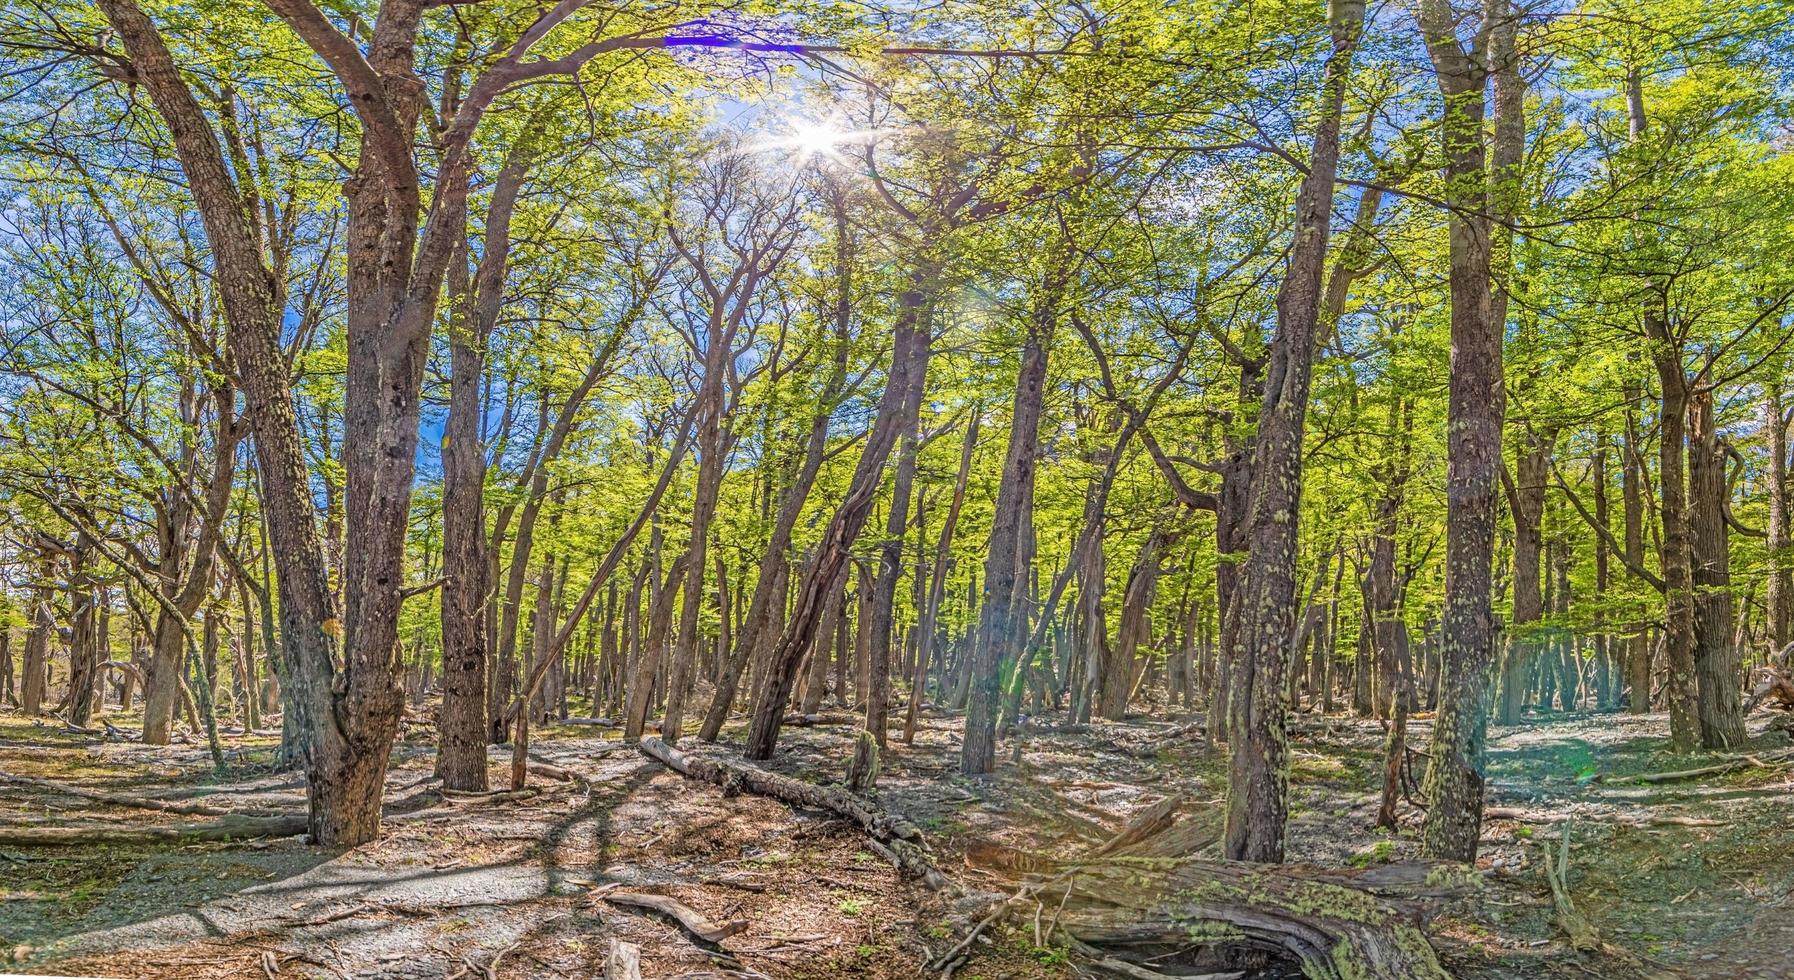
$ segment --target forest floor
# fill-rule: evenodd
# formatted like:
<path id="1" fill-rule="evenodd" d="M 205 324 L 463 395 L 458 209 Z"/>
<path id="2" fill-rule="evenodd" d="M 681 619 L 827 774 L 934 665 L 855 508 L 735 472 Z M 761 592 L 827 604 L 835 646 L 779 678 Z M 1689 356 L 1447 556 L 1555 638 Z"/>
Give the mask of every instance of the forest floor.
<path id="1" fill-rule="evenodd" d="M 432 788 L 427 730 L 398 744 L 388 787 L 388 827 L 379 843 L 338 854 L 289 838 L 177 845 L 98 843 L 61 847 L 0 846 L 0 969 L 125 978 L 298 977 L 495 978 L 599 976 L 612 938 L 640 945 L 644 977 L 910 978 L 957 941 L 966 911 L 902 880 L 844 820 L 686 780 L 597 728 L 560 726 L 536 734 L 536 757 L 578 774 L 570 783 L 532 779 L 540 794 L 506 802 L 447 801 Z M 1739 759 L 1729 772 L 1653 784 L 1637 776 L 1714 764 L 1713 757 L 1663 754 L 1664 715 L 1558 715 L 1490 733 L 1490 805 L 1480 861 L 1483 886 L 1438 914 L 1428 928 L 1444 963 L 1459 978 L 1687 976 L 1762 980 L 1794 977 L 1794 867 L 1787 854 L 1794 789 L 1786 759 Z M 1065 855 L 1102 841 L 1140 809 L 1176 791 L 1197 818 L 1218 808 L 1227 764 L 1197 733 L 1169 722 L 1102 724 L 1062 732 L 1040 727 L 1006 743 L 997 775 L 974 781 L 956 775 L 959 718 L 929 719 L 911 748 L 896 744 L 885 754 L 879 799 L 923 828 L 941 868 L 975 890 L 1005 890 L 989 854 Z M 0 774 L 55 780 L 94 789 L 244 808 L 301 810 L 300 783 L 271 769 L 272 739 L 229 736 L 228 772 L 216 776 L 202 746 L 153 748 L 0 714 Z M 1292 738 L 1290 860 L 1338 867 L 1412 858 L 1420 811 L 1407 805 L 1400 833 L 1373 831 L 1383 732 L 1376 721 L 1302 716 Z M 111 807 L 33 785 L 0 784 L 0 827 L 190 823 L 197 818 Z M 1557 932 L 1539 854 L 1571 831 L 1570 895 L 1607 942 L 1649 962 L 1575 954 Z M 1075 976 L 1060 949 L 1035 947 L 1026 923 L 989 931 L 959 978 Z M 820 782 L 841 778 L 851 748 L 849 727 L 787 728 L 774 769 Z M 603 900 L 604 884 L 670 895 L 715 921 L 742 920 L 746 928 L 716 944 L 696 943 L 667 918 Z M 1759 714 L 1744 754 L 1771 752 L 1789 741 Z M 687 751 L 738 759 L 738 730 L 720 746 L 682 745 Z M 494 785 L 503 785 L 506 760 L 494 750 Z M 1412 736 L 1424 748 L 1428 723 L 1419 719 Z"/>

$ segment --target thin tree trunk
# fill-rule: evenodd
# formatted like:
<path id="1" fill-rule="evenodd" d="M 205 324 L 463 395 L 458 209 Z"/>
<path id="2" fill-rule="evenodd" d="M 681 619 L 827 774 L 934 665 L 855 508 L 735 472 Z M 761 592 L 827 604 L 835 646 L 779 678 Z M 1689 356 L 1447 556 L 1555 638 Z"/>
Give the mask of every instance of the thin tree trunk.
<path id="1" fill-rule="evenodd" d="M 1522 722 L 1528 680 L 1542 644 L 1535 625 L 1544 612 L 1541 582 L 1542 526 L 1547 475 L 1550 469 L 1554 432 L 1526 427 L 1517 454 L 1509 500 L 1515 528 L 1512 567 L 1513 602 L 1497 720 L 1507 726 Z"/>
<path id="2" fill-rule="evenodd" d="M 451 273 L 451 292 L 461 294 L 449 326 L 451 353 L 450 399 L 443 440 L 443 582 L 439 601 L 443 671 L 438 750 L 435 771 L 446 789 L 483 793 L 488 787 L 487 602 L 492 564 L 486 536 L 484 498 L 486 459 L 482 436 L 484 406 L 480 387 L 485 371 L 486 348 L 500 310 L 509 249 L 509 225 L 527 165 L 522 154 L 514 151 L 497 177 L 487 221 L 482 254 L 470 293 L 455 286 L 467 274 L 464 256 Z"/>
<path id="3" fill-rule="evenodd" d="M 1765 477 L 1768 504 L 1767 547 L 1770 570 L 1766 578 L 1767 629 L 1772 651 L 1779 651 L 1794 639 L 1794 565 L 1790 561 L 1789 547 L 1790 543 L 1788 485 L 1788 427 L 1783 382 L 1773 377 L 1764 383 L 1763 425 L 1767 432 L 1769 463 Z"/>
<path id="4" fill-rule="evenodd" d="M 1641 567 L 1644 560 L 1644 505 L 1642 488 L 1644 463 L 1637 414 L 1640 395 L 1637 385 L 1628 383 L 1624 392 L 1626 410 L 1622 470 L 1622 506 L 1624 526 L 1623 556 L 1628 567 Z M 1648 624 L 1634 621 L 1630 626 L 1626 644 L 1626 671 L 1630 714 L 1643 714 L 1650 711 L 1652 686 L 1651 645 Z"/>
<path id="5" fill-rule="evenodd" d="M 926 600 L 917 628 L 917 665 L 905 722 L 903 741 L 907 744 L 913 743 L 920 703 L 926 690 L 926 680 L 931 654 L 937 643 L 939 611 L 944 598 L 951 557 L 951 545 L 965 499 L 973 457 L 981 422 L 981 407 L 975 405 L 971 410 L 962 444 L 952 497 L 936 544 L 932 577 L 929 583 Z"/>
<path id="6" fill-rule="evenodd" d="M 1048 355 L 1046 345 L 1058 292 L 1055 284 L 1030 322 L 1021 355 L 1005 459 L 988 543 L 976 646 L 972 653 L 972 678 L 961 756 L 961 773 L 969 776 L 988 773 L 994 770 L 1002 662 L 1026 653 L 1016 648 L 1025 624 L 1017 625 L 1017 596 L 1023 550 L 1024 515 L 1029 514 L 1035 479 L 1039 426 L 1043 404 Z"/>
<path id="7" fill-rule="evenodd" d="M 912 402 L 907 393 L 925 377 L 931 338 L 926 306 L 938 272 L 927 263 L 912 275 L 910 288 L 900 296 L 900 310 L 894 326 L 891 364 L 876 415 L 848 488 L 823 534 L 812 570 L 800 588 L 797 603 L 768 661 L 767 680 L 752 713 L 746 757 L 764 761 L 772 756 L 803 654 L 813 641 L 825 593 L 849 559 L 849 550 L 869 518 L 885 463 L 907 423 L 907 411 L 919 410 L 919 399 Z"/>

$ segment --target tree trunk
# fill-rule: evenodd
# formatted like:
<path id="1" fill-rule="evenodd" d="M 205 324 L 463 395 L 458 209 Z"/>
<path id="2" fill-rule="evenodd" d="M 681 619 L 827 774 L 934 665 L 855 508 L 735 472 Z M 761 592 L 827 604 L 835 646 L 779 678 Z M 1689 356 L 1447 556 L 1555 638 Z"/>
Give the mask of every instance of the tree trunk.
<path id="1" fill-rule="evenodd" d="M 910 510 L 910 499 L 915 478 L 920 406 L 924 396 L 925 372 L 918 372 L 910 379 L 891 497 L 888 503 L 885 535 L 877 545 L 878 565 L 871 584 L 868 620 L 860 627 L 866 635 L 867 653 L 864 709 L 865 727 L 879 748 L 886 747 L 896 587 L 903 568 L 903 542 Z"/>
<path id="2" fill-rule="evenodd" d="M 1279 862 L 1283 859 L 1287 780 L 1284 692 L 1285 646 L 1295 627 L 1297 540 L 1302 483 L 1302 451 L 1339 154 L 1341 114 L 1352 58 L 1364 25 L 1363 0 L 1331 0 L 1329 12 L 1333 50 L 1326 67 L 1321 107 L 1308 170 L 1297 199 L 1295 236 L 1284 283 L 1277 296 L 1277 333 L 1271 347 L 1252 465 L 1252 482 L 1246 522 L 1247 557 L 1241 571 L 1237 634 L 1232 638 L 1238 684 L 1229 702 L 1230 774 L 1224 853 L 1233 860 Z"/>
<path id="3" fill-rule="evenodd" d="M 1535 625 L 1544 611 L 1541 581 L 1542 524 L 1547 476 L 1550 469 L 1554 432 L 1525 426 L 1508 497 L 1515 527 L 1512 567 L 1513 604 L 1508 637 L 1508 648 L 1502 672 L 1498 720 L 1503 725 L 1516 725 L 1522 721 L 1528 680 L 1542 644 Z"/>
<path id="4" fill-rule="evenodd" d="M 784 488 L 767 549 L 740 632 L 719 679 L 715 696 L 698 736 L 702 741 L 715 742 L 735 700 L 742 674 L 753 661 L 764 660 L 764 652 L 777 637 L 775 605 L 783 605 L 789 576 L 791 537 L 823 461 L 831 415 L 845 383 L 848 351 L 846 321 L 838 321 L 832 370 L 807 434 L 802 461 L 790 484 Z M 812 657 L 827 665 L 826 652 L 819 646 Z M 845 309 L 837 311 L 840 317 L 846 317 Z M 806 688 L 807 701 L 811 688 Z"/>
<path id="5" fill-rule="evenodd" d="M 11 627 L 0 623 L 0 704 L 18 705 L 18 690 L 16 682 L 16 669 L 12 639 L 13 635 Z M 129 705 L 128 693 L 122 706 L 128 709 Z M 127 675 L 127 693 L 129 688 Z"/>
<path id="6" fill-rule="evenodd" d="M 670 745 L 676 745 L 682 735 L 684 710 L 696 667 L 701 612 L 708 561 L 707 549 L 710 525 L 715 514 L 730 441 L 724 431 L 724 357 L 730 350 L 730 340 L 718 325 L 710 339 L 711 347 L 704 370 L 706 378 L 699 397 L 710 407 L 701 413 L 697 438 L 698 468 L 687 555 L 686 576 L 678 633 L 668 680 L 666 709 L 660 729 L 662 738 Z"/>
<path id="7" fill-rule="evenodd" d="M 76 726 L 85 727 L 91 719 L 95 708 L 95 684 L 103 657 L 99 642 L 95 587 L 86 569 L 87 556 L 78 550 L 71 555 L 70 592 L 70 637 L 68 649 L 70 662 L 67 698 L 68 704 L 67 719 Z"/>
<path id="8" fill-rule="evenodd" d="M 907 393 L 925 377 L 931 337 L 926 308 L 938 271 L 927 262 L 911 276 L 910 287 L 899 296 L 900 310 L 894 326 L 891 363 L 875 419 L 845 494 L 822 536 L 811 572 L 801 586 L 795 607 L 768 661 L 766 684 L 752 712 L 746 757 L 758 760 L 771 758 L 802 657 L 813 640 L 826 591 L 850 558 L 849 550 L 865 525 L 876 497 L 884 466 L 901 432 L 908 426 L 906 412 L 919 409 L 919 399 L 912 402 Z"/>
<path id="9" fill-rule="evenodd" d="M 1767 630 L 1772 650 L 1779 651 L 1794 639 L 1794 568 L 1789 555 L 1788 442 L 1787 410 L 1781 380 L 1771 378 L 1764 383 L 1763 424 L 1768 436 L 1769 463 L 1765 477 L 1768 506 L 1767 547 L 1770 570 L 1766 578 Z"/>
<path id="10" fill-rule="evenodd" d="M 1048 356 L 1046 346 L 1058 291 L 1053 287 L 1029 324 L 1021 354 L 1005 460 L 988 543 L 976 646 L 972 654 L 972 689 L 968 700 L 960 771 L 967 776 L 994 771 L 1001 664 L 1006 660 L 1019 657 L 1025 618 L 1018 624 L 1019 579 L 1022 574 L 1024 519 L 1031 511 Z"/>
<path id="11" fill-rule="evenodd" d="M 951 544 L 965 499 L 973 456 L 981 421 L 981 406 L 975 405 L 971 411 L 962 445 L 952 498 L 936 544 L 933 572 L 929 583 L 925 602 L 917 628 L 917 662 L 905 724 L 903 740 L 906 744 L 913 743 L 920 703 L 926 691 L 926 679 L 932 652 L 937 645 L 938 619 L 951 563 Z"/>
<path id="12" fill-rule="evenodd" d="M 635 741 L 642 736 L 651 705 L 656 677 L 662 665 L 673 613 L 673 599 L 679 590 L 680 580 L 686 573 L 686 566 L 690 559 L 689 555 L 682 554 L 670 563 L 664 582 L 654 593 L 650 606 L 648 631 L 628 684 L 624 734 L 625 741 Z"/>
<path id="13" fill-rule="evenodd" d="M 471 291 L 456 288 L 467 272 L 464 256 L 451 273 L 451 292 L 461 296 L 450 323 L 451 367 L 449 406 L 443 439 L 443 582 L 439 601 L 443 671 L 436 774 L 450 790 L 484 792 L 488 787 L 487 650 L 489 641 L 486 615 L 492 565 L 487 545 L 483 492 L 486 472 L 485 448 L 481 437 L 485 410 L 481 391 L 487 345 L 501 306 L 509 246 L 509 223 L 527 166 L 522 154 L 513 152 L 496 179 L 486 226 L 483 251 Z"/>
<path id="14" fill-rule="evenodd" d="M 1640 395 L 1637 385 L 1628 383 L 1624 392 L 1626 407 L 1622 475 L 1622 506 L 1624 526 L 1623 556 L 1628 567 L 1641 567 L 1644 560 L 1644 512 L 1643 491 L 1644 463 L 1637 414 Z M 1651 649 L 1648 624 L 1634 621 L 1629 628 L 1625 657 L 1630 714 L 1643 714 L 1650 711 L 1652 682 Z"/>
<path id="15" fill-rule="evenodd" d="M 1705 386 L 1694 392 L 1689 404 L 1690 557 L 1696 598 L 1694 616 L 1699 721 L 1702 747 L 1712 751 L 1725 751 L 1742 745 L 1745 737 L 1740 688 L 1742 684 L 1740 651 L 1733 643 L 1733 610 L 1726 514 L 1730 489 L 1726 474 L 1727 457 L 1716 423 L 1713 391 Z"/>
<path id="16" fill-rule="evenodd" d="M 1665 588 L 1665 624 L 1664 641 L 1669 677 L 1665 693 L 1669 703 L 1672 751 L 1693 752 L 1700 743 L 1695 650 L 1694 589 L 1685 468 L 1685 428 L 1689 405 L 1681 361 L 1674 351 L 1664 350 L 1652 354 L 1662 388 L 1660 420 L 1658 489 L 1661 513 L 1662 541 L 1660 560 Z M 1647 330 L 1662 322 L 1647 315 Z M 1661 326 L 1652 332 L 1662 334 Z"/>
<path id="17" fill-rule="evenodd" d="M 1513 42 L 1518 19 L 1505 0 L 1484 0 L 1482 28 L 1468 53 L 1457 39 L 1458 20 L 1447 0 L 1417 0 L 1418 19 L 1446 105 L 1442 133 L 1449 203 L 1451 338 L 1448 426 L 1446 596 L 1441 625 L 1441 694 L 1426 785 L 1430 806 L 1423 829 L 1423 851 L 1434 858 L 1473 860 L 1481 822 L 1487 679 L 1495 644 L 1492 568 L 1505 396 L 1502 384 L 1502 347 L 1505 305 L 1498 311 L 1491 290 L 1492 263 L 1489 176 L 1485 169 L 1484 90 L 1491 70 L 1495 77 L 1497 177 L 1516 186 L 1524 135 L 1524 90 Z"/>

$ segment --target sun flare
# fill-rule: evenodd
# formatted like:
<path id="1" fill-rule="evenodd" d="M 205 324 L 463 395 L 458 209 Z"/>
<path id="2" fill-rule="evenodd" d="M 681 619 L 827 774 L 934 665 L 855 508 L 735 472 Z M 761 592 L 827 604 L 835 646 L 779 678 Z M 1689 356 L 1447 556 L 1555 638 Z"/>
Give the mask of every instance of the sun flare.
<path id="1" fill-rule="evenodd" d="M 784 142 L 801 160 L 817 156 L 835 158 L 839 156 L 837 147 L 851 139 L 853 135 L 825 122 L 805 122 L 795 124 Z"/>

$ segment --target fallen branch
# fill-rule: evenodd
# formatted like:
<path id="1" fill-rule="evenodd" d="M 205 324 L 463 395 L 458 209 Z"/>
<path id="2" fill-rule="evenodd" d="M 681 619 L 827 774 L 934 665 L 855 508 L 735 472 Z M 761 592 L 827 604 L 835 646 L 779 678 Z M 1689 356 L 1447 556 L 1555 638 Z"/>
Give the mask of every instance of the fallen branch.
<path id="1" fill-rule="evenodd" d="M 731 920 L 716 924 L 702 914 L 671 897 L 637 892 L 611 891 L 601 893 L 599 897 L 612 904 L 650 909 L 672 918 L 691 935 L 707 943 L 715 944 L 746 929 L 746 920 Z"/>
<path id="2" fill-rule="evenodd" d="M 1554 921 L 1569 940 L 1573 948 L 1580 952 L 1591 952 L 1601 948 L 1602 942 L 1594 927 L 1575 907 L 1570 897 L 1567 882 L 1571 826 L 1566 821 L 1560 834 L 1557 859 L 1553 860 L 1551 841 L 1542 842 L 1543 865 L 1542 870 L 1551 888 L 1555 910 Z"/>
<path id="3" fill-rule="evenodd" d="M 727 797 L 744 791 L 780 800 L 788 804 L 829 811 L 856 822 L 885 856 L 904 874 L 921 879 L 932 889 L 955 896 L 962 894 L 962 888 L 935 868 L 921 845 L 921 831 L 907 820 L 886 813 L 870 801 L 837 788 L 820 786 L 746 765 L 687 755 L 650 736 L 640 740 L 639 750 L 686 777 L 720 786 Z"/>
<path id="4" fill-rule="evenodd" d="M 1638 775 L 1632 778 L 1637 782 L 1650 783 L 1661 783 L 1726 773 L 1745 768 L 1763 768 L 1772 762 L 1784 761 L 1794 756 L 1794 749 L 1787 749 L 1776 752 L 1734 758 L 1718 764 L 1691 769 Z"/>
<path id="5" fill-rule="evenodd" d="M 1158 835 L 1171 827 L 1175 820 L 1176 811 L 1183 802 L 1183 797 L 1174 794 L 1140 812 L 1130 819 L 1120 832 L 1091 852 L 1089 856 L 1093 858 L 1120 851 Z"/>

